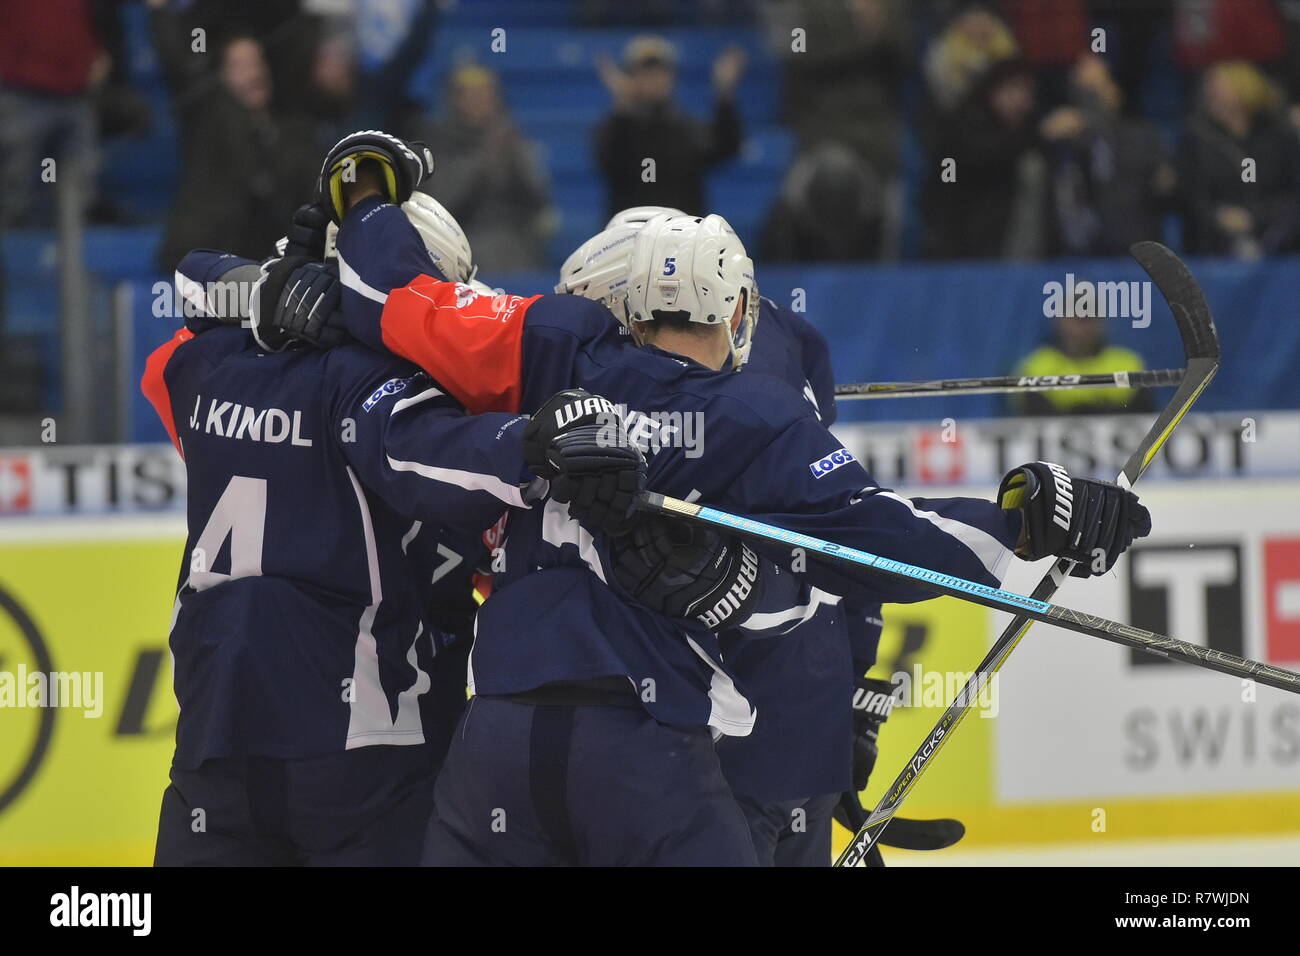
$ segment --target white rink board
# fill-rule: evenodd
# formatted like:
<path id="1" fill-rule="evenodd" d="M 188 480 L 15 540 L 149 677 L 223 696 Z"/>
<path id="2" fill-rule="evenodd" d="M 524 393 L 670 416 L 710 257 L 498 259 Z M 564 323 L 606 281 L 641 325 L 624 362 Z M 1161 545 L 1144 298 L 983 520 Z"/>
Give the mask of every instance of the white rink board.
<path id="1" fill-rule="evenodd" d="M 961 844 L 941 852 L 911 852 L 887 849 L 884 854 L 888 866 L 941 867 L 1152 867 L 1295 866 L 1300 859 L 1300 837 L 1266 836 L 1228 838 L 1145 841 L 1107 841 L 999 849 L 964 849 Z"/>
<path id="2" fill-rule="evenodd" d="M 1254 703 L 1243 703 L 1240 679 L 1179 663 L 1133 664 L 1131 650 L 1057 628 L 1035 623 L 1000 673 L 1000 714 L 996 723 L 995 776 L 998 802 L 1300 790 L 1300 696 L 1260 686 Z M 1278 561 L 1278 549 L 1300 549 L 1300 483 L 1235 482 L 1161 483 L 1137 489 L 1153 512 L 1154 532 L 1104 578 L 1068 581 L 1052 600 L 1072 608 L 1161 630 L 1140 616 L 1162 608 L 1165 632 L 1187 641 L 1218 646 L 1252 658 L 1299 670 L 1293 634 L 1300 625 L 1300 566 L 1292 556 Z M 1005 585 L 1028 594 L 1048 565 L 1015 563 Z M 1274 594 L 1276 608 L 1271 627 L 1265 607 L 1266 593 Z M 991 641 L 1010 617 L 998 613 Z M 1265 542 L 1271 543 L 1273 560 L 1265 561 Z M 1273 574 L 1272 588 L 1266 587 L 1266 569 Z"/>

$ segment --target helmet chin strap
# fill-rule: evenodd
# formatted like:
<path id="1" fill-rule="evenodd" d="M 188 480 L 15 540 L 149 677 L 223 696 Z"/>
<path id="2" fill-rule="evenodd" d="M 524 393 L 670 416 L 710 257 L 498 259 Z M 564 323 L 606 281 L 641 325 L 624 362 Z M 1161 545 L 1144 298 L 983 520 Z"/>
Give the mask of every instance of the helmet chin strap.
<path id="1" fill-rule="evenodd" d="M 748 357 L 754 336 L 758 312 L 758 298 L 756 288 L 750 287 L 741 289 L 743 298 L 737 314 L 733 314 L 732 322 L 728 326 L 732 371 L 736 372 L 740 371 Z M 737 349 L 736 336 L 747 324 L 748 328 L 745 346 L 741 349 Z"/>

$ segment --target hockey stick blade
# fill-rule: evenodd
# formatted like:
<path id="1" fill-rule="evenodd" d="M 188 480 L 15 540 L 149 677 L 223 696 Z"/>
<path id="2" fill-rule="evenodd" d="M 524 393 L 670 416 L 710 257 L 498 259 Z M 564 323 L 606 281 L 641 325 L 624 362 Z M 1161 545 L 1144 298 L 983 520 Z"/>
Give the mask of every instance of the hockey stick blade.
<path id="1" fill-rule="evenodd" d="M 931 851 L 947 848 L 960 841 L 966 832 L 963 824 L 955 819 L 947 818 L 924 820 L 896 817 L 889 828 L 878 841 L 879 845 L 915 851 Z M 867 811 L 861 806 L 857 792 L 843 793 L 834 811 L 834 820 L 854 834 L 861 829 L 867 818 Z"/>
<path id="2" fill-rule="evenodd" d="M 878 841 L 881 845 L 911 850 L 928 851 L 943 849 L 954 845 L 964 837 L 966 831 L 964 825 L 956 819 L 946 818 L 923 820 L 895 817 L 887 834 Z"/>

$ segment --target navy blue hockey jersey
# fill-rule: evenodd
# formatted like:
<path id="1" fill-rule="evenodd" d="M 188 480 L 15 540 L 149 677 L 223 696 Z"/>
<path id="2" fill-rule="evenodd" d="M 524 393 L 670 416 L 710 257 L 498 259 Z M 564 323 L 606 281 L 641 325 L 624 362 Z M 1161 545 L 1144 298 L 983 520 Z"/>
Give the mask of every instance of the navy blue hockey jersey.
<path id="1" fill-rule="evenodd" d="M 728 782 L 737 795 L 765 801 L 784 801 L 848 790 L 851 786 L 852 736 L 851 698 L 856 660 L 874 655 L 881 628 L 879 607 L 850 607 L 838 596 L 806 585 L 791 596 L 788 590 L 767 589 L 745 627 L 720 634 L 724 658 L 760 715 L 750 736 L 721 741 L 718 754 Z M 769 374 L 802 394 L 825 426 L 835 421 L 836 409 L 829 348 L 821 333 L 802 317 L 764 297 L 749 359 L 741 375 Z"/>
<path id="2" fill-rule="evenodd" d="M 833 374 L 828 343 L 819 330 L 798 314 L 762 296 L 751 352 L 743 369 L 744 374 L 760 373 L 772 375 L 802 394 L 813 406 L 820 421 L 828 428 L 835 423 L 837 415 Z"/>
<path id="3" fill-rule="evenodd" d="M 264 352 L 244 328 L 214 325 L 203 317 L 214 282 L 242 260 L 215 253 L 193 253 L 177 277 L 196 317 L 150 357 L 142 385 L 186 462 L 188 532 L 170 636 L 180 714 L 175 763 L 191 768 L 209 757 L 248 754 L 298 758 L 375 744 L 418 744 L 426 740 L 426 695 L 443 629 L 463 625 L 463 600 L 479 534 L 509 506 L 525 506 L 521 480 L 522 415 L 468 416 L 427 374 L 405 361 L 353 345 L 325 352 L 308 349 Z"/>
<path id="4" fill-rule="evenodd" d="M 1020 529 L 1020 515 L 979 499 L 905 499 L 877 486 L 823 425 L 802 397 L 766 376 L 717 372 L 658 348 L 629 349 L 602 305 L 573 296 L 479 296 L 467 287 L 426 275 L 411 280 L 392 264 L 419 258 L 388 243 L 419 242 L 398 208 L 370 201 L 353 209 L 338 236 L 342 273 L 353 289 L 343 297 L 352 335 L 422 365 L 472 412 L 534 410 L 560 389 L 577 384 L 627 407 L 631 432 L 647 451 L 650 488 L 919 565 L 991 584 L 999 582 Z M 710 726 L 723 733 L 745 735 L 753 725 L 753 712 L 722 660 L 716 637 L 697 623 L 668 620 L 623 597 L 612 584 L 607 544 L 581 527 L 560 503 L 548 500 L 543 507 L 512 514 L 503 551 L 504 568 L 477 621 L 471 673 L 478 693 L 514 694 L 551 681 L 624 674 L 634 681 L 649 712 L 666 723 Z M 808 562 L 802 576 L 828 593 L 846 595 L 863 605 L 920 600 L 934 595 L 919 587 Z M 803 557 L 772 548 L 772 560 L 802 566 Z"/>

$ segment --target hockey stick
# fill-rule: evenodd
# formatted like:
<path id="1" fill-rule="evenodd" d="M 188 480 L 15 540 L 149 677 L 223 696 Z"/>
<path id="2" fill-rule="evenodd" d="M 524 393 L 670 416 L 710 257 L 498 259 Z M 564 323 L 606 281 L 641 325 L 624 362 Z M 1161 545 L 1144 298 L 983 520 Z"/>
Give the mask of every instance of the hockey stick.
<path id="1" fill-rule="evenodd" d="M 1184 374 L 1183 368 L 1157 370 L 1130 371 L 1042 376 L 1010 376 L 879 383 L 856 383 L 835 385 L 835 399 L 868 399 L 935 396 L 955 393 L 967 395 L 1051 391 L 1084 388 L 1144 388 L 1180 385 Z"/>
<path id="2" fill-rule="evenodd" d="M 1185 265 L 1167 248 L 1155 242 L 1141 242 L 1131 247 L 1131 254 L 1152 279 L 1171 310 L 1183 344 L 1186 366 L 1179 388 L 1126 463 L 1117 481 L 1129 487 L 1138 479 L 1216 373 L 1221 353 L 1212 315 L 1199 286 Z M 1020 614 L 1010 622 L 973 674 L 836 861 L 836 866 L 862 866 L 875 856 L 870 852 L 931 759 L 951 736 L 986 683 L 1007 659 L 1033 622 L 1031 618 Z M 1052 597 L 1074 565 L 1069 560 L 1058 560 L 1031 593 L 1035 599 L 1045 600 Z"/>
<path id="3" fill-rule="evenodd" d="M 890 826 L 877 843 L 882 846 L 919 851 L 929 851 L 947 848 L 960 841 L 965 834 L 965 826 L 959 821 L 951 818 L 922 820 L 894 816 Z M 842 794 L 834 814 L 835 820 L 852 832 L 856 832 L 867 820 L 867 811 L 861 806 L 856 792 L 850 791 Z"/>
<path id="4" fill-rule="evenodd" d="M 884 557 L 727 512 L 651 492 L 642 492 L 636 501 L 639 510 L 720 528 L 757 543 L 804 550 L 817 558 L 855 569 L 859 568 L 1000 611 L 1005 611 L 1127 646 L 1278 688 L 1300 695 L 1300 674 L 1125 624 L 1077 611 L 1031 597 Z"/>

